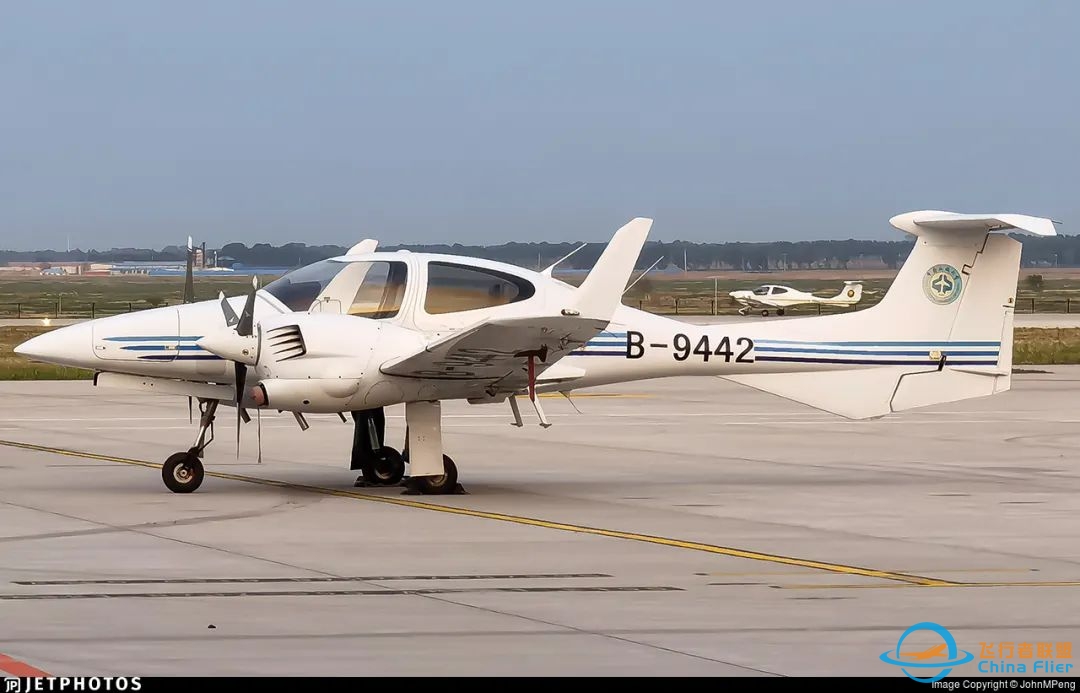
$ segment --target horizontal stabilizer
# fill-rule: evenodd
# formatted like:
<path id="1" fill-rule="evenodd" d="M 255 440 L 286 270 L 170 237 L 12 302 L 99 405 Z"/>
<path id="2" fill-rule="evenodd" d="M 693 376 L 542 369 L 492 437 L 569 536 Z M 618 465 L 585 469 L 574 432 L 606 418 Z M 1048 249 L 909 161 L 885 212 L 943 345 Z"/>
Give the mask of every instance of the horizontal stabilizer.
<path id="1" fill-rule="evenodd" d="M 894 217 L 889 221 L 895 228 L 920 236 L 923 229 L 946 231 L 1018 231 L 1040 236 L 1055 236 L 1057 233 L 1052 219 L 1018 214 L 963 214 L 932 210 L 905 213 Z"/>
<path id="2" fill-rule="evenodd" d="M 913 371 L 909 366 L 890 366 L 885 367 L 849 370 L 723 376 L 726 380 L 772 394 L 850 419 L 867 419 L 878 418 L 894 412 L 991 395 L 1009 389 L 1011 372 L 989 371 L 971 371 L 950 368 Z"/>

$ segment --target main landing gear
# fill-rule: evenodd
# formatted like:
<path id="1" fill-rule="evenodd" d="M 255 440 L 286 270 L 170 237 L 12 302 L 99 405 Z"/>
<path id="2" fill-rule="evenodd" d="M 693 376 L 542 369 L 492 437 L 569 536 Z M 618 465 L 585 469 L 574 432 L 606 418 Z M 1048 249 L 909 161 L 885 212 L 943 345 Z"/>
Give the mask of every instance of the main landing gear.
<path id="1" fill-rule="evenodd" d="M 441 408 L 439 402 L 414 402 L 406 405 L 407 430 L 404 454 L 384 444 L 385 418 L 382 408 L 351 412 L 354 422 L 354 436 L 350 469 L 361 471 L 355 486 L 395 486 L 404 483 L 409 492 L 430 495 L 464 493 L 459 483 L 456 465 L 450 457 L 442 453 L 441 434 Z M 191 493 L 199 488 L 204 478 L 203 458 L 205 450 L 213 440 L 218 400 L 199 400 L 200 426 L 195 444 L 187 450 L 170 455 L 162 466 L 162 478 L 167 488 L 175 493 Z M 411 465 L 411 477 L 405 479 L 406 463 Z"/>
<path id="2" fill-rule="evenodd" d="M 441 419 L 438 403 L 423 402 L 406 404 L 407 424 L 405 446 L 401 453 L 385 444 L 385 415 L 382 408 L 356 411 L 351 413 L 354 423 L 354 438 L 349 469 L 362 471 L 353 485 L 357 487 L 383 487 L 403 484 L 409 493 L 432 495 L 463 493 L 458 481 L 457 468 L 452 459 L 441 452 Z M 415 454 L 419 450 L 419 464 L 410 461 L 411 453 Z M 411 464 L 412 475 L 405 479 L 405 466 Z M 431 464 L 433 454 L 437 455 L 434 470 Z"/>
<path id="3" fill-rule="evenodd" d="M 190 493 L 198 489 L 204 479 L 204 471 L 201 459 L 206 448 L 214 438 L 213 425 L 219 400 L 200 400 L 200 430 L 194 446 L 186 451 L 176 453 L 168 457 L 162 467 L 162 477 L 166 486 L 174 493 Z"/>
<path id="4" fill-rule="evenodd" d="M 350 412 L 354 422 L 354 435 L 350 469 L 362 471 L 354 486 L 393 486 L 401 482 L 405 473 L 405 459 L 401 453 L 391 447 L 383 445 L 385 429 L 385 416 L 382 408 Z"/>

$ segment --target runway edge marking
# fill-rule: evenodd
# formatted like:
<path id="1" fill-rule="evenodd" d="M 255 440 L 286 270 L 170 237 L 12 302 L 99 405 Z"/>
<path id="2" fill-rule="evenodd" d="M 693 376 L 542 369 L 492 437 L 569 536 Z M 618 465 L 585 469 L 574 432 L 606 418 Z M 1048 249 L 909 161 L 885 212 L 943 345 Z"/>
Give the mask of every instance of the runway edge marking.
<path id="1" fill-rule="evenodd" d="M 961 584 L 945 580 L 921 576 L 798 558 L 651 535 L 556 522 L 521 516 L 442 505 L 420 501 L 374 495 L 353 491 L 307 485 L 236 474 L 206 470 L 205 475 L 217 478 L 267 486 L 307 491 L 324 495 L 342 497 L 529 526 L 627 540 L 698 551 L 732 557 L 807 568 L 834 573 L 881 579 L 926 586 Z M 0 440 L 0 445 L 28 450 L 160 469 L 162 465 L 146 461 L 5 440 Z"/>

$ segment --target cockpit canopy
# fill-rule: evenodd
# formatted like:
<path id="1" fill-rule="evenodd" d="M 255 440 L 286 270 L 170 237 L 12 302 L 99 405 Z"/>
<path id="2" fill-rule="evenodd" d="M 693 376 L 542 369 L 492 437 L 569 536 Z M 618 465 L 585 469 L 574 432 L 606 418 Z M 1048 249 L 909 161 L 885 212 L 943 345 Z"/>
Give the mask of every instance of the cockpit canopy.
<path id="1" fill-rule="evenodd" d="M 416 305 L 417 313 L 421 310 L 428 315 L 440 315 L 495 307 L 529 299 L 537 292 L 534 284 L 523 277 L 494 269 L 441 259 L 415 263 L 395 259 L 363 260 L 352 261 L 334 258 L 322 261 L 294 270 L 266 286 L 265 290 L 292 311 L 306 312 L 321 304 L 320 310 L 329 310 L 374 319 L 394 318 L 403 310 L 407 289 L 412 279 L 410 269 L 422 268 L 426 286 Z"/>
<path id="2" fill-rule="evenodd" d="M 753 295 L 763 296 L 772 294 L 772 295 L 785 293 L 788 291 L 785 287 L 770 285 L 763 285 L 753 290 Z"/>

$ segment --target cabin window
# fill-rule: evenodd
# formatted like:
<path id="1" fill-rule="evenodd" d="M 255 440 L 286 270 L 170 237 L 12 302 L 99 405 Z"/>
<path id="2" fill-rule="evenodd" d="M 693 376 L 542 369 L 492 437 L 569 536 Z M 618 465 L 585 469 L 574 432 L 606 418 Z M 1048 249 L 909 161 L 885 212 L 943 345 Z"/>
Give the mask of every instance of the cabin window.
<path id="1" fill-rule="evenodd" d="M 265 290 L 281 302 L 291 311 L 306 312 L 314 301 L 318 299 L 323 290 L 348 264 L 330 260 L 324 260 L 292 271 L 266 286 Z"/>
<path id="2" fill-rule="evenodd" d="M 782 287 L 774 287 L 772 291 L 773 294 L 782 294 L 787 292 L 787 289 Z"/>
<path id="3" fill-rule="evenodd" d="M 352 270 L 361 275 L 359 286 L 348 310 L 348 314 L 373 319 L 383 319 L 396 316 L 401 308 L 406 285 L 407 267 L 404 262 L 379 262 L 362 262 L 350 263 L 354 266 Z"/>
<path id="4" fill-rule="evenodd" d="M 444 262 L 429 262 L 428 267 L 428 282 L 424 310 L 432 315 L 482 309 L 513 303 L 530 298 L 535 292 L 533 285 L 520 277 L 493 270 Z"/>
<path id="5" fill-rule="evenodd" d="M 753 290 L 753 295 L 767 295 L 769 292 L 769 287 L 760 287 Z"/>

